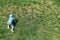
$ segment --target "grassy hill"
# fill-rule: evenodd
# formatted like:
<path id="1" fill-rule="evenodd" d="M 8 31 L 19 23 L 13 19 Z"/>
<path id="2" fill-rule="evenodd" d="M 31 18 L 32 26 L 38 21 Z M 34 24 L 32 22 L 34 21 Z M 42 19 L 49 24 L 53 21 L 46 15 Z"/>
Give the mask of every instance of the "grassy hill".
<path id="1" fill-rule="evenodd" d="M 0 40 L 60 40 L 60 0 L 0 0 Z M 7 22 L 9 15 L 11 12 L 13 13 L 16 19 L 18 19 L 18 22 L 16 26 L 15 25 L 15 30 L 14 31 L 16 32 L 12 33 L 9 28 L 9 31 L 7 28 Z"/>

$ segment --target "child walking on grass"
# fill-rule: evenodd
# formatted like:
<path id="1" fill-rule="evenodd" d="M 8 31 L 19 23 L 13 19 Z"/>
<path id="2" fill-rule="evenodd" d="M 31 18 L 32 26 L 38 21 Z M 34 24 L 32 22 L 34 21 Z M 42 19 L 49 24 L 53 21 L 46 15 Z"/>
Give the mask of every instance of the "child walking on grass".
<path id="1" fill-rule="evenodd" d="M 13 14 L 10 14 L 10 16 L 7 22 L 7 26 L 8 24 L 7 28 L 9 29 L 10 26 L 11 28 L 11 32 L 14 32 L 14 28 L 13 21 L 14 19 Z"/>

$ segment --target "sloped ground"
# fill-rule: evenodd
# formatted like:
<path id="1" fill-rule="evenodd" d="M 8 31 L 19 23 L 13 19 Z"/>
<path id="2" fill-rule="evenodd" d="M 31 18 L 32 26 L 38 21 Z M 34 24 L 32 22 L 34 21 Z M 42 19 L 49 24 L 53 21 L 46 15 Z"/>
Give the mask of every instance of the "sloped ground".
<path id="1" fill-rule="evenodd" d="M 59 4 L 60 1 L 58 0 L 14 0 L 16 1 L 12 0 L 0 0 L 0 40 L 60 40 L 60 4 L 59 6 L 60 2 Z M 13 34 L 10 30 L 9 28 L 9 30 L 5 27 L 7 27 L 7 21 L 9 16 L 9 12 L 10 13 L 13 12 L 15 16 L 16 19 L 18 19 L 18 22 L 16 26 L 15 27 L 15 31 Z"/>

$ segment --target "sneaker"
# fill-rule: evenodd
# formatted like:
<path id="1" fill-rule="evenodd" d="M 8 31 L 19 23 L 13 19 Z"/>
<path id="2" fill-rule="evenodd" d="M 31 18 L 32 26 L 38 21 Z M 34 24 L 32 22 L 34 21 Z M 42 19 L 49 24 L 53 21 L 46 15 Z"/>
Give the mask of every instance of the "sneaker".
<path id="1" fill-rule="evenodd" d="M 6 28 L 9 29 L 9 26 Z"/>
<path id="2" fill-rule="evenodd" d="M 12 29 L 11 32 L 14 32 Z"/>

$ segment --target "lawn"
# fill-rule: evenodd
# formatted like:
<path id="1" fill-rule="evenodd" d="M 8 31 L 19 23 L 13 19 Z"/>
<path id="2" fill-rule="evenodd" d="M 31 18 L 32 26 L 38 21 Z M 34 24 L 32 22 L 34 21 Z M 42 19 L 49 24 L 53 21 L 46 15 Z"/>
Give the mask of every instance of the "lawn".
<path id="1" fill-rule="evenodd" d="M 60 0 L 0 0 L 0 40 L 60 40 Z M 7 21 L 9 17 L 9 14 L 12 13 L 14 14 L 14 16 L 18 21 L 15 27 L 14 33 L 13 33 L 9 30 L 12 28 L 8 29 L 7 28 Z"/>

